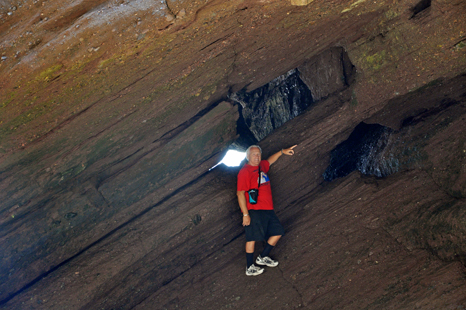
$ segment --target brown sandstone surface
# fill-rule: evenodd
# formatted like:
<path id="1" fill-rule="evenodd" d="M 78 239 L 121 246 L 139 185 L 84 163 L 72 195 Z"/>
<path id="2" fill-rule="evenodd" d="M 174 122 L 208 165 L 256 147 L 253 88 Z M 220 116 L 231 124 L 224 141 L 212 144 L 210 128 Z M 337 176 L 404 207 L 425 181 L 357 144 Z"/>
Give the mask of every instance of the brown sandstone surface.
<path id="1" fill-rule="evenodd" d="M 296 7 L 287 1 L 30 1 L 1 2 L 0 129 L 0 307 L 7 309 L 296 309 L 466 309 L 466 204 L 466 80 L 465 1 L 305 1 Z M 249 92 L 296 67 L 311 80 L 304 81 L 321 100 L 261 141 L 265 157 L 285 146 L 297 144 L 296 156 L 281 158 L 271 169 L 275 206 L 287 232 L 272 254 L 281 264 L 254 278 L 244 276 L 244 236 L 235 194 L 237 169 L 220 167 L 208 172 L 237 136 L 238 105 L 227 96 L 246 87 Z M 381 179 L 356 172 L 327 183 L 322 176 L 329 164 L 331 151 L 361 122 L 382 124 L 392 129 L 386 151 L 398 162 L 395 173 Z M 350 84 L 337 79 L 341 64 L 335 60 L 335 47 L 344 51 L 356 70 Z"/>

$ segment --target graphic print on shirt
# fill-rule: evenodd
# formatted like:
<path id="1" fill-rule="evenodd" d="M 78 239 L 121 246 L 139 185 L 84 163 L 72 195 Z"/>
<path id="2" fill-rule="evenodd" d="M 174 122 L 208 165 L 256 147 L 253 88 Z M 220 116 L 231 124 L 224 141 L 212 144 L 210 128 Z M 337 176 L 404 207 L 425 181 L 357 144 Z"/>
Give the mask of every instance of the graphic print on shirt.
<path id="1" fill-rule="evenodd" d="M 270 180 L 267 174 L 261 171 L 260 182 L 261 185 L 266 183 L 270 182 Z"/>

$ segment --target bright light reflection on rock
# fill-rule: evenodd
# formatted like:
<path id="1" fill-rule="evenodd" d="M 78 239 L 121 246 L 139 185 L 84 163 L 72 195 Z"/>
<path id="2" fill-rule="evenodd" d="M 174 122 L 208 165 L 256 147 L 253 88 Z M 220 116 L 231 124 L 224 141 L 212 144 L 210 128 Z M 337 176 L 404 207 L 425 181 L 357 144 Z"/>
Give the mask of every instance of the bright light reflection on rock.
<path id="1" fill-rule="evenodd" d="M 217 164 L 211 168 L 210 167 L 209 171 L 213 169 L 217 166 L 223 163 L 227 166 L 232 167 L 236 167 L 240 165 L 240 164 L 244 159 L 246 155 L 246 153 L 245 152 L 241 152 L 234 150 L 229 150 L 221 161 Z"/>

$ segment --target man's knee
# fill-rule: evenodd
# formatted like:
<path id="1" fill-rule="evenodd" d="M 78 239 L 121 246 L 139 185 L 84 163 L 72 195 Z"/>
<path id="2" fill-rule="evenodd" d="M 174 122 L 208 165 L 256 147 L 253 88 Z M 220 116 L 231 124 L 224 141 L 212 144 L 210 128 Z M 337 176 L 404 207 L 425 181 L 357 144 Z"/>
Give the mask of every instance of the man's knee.
<path id="1" fill-rule="evenodd" d="M 255 245 L 255 241 L 248 241 L 250 242 L 246 242 L 246 252 L 249 253 L 253 253 L 254 251 Z"/>
<path id="2" fill-rule="evenodd" d="M 279 240 L 282 236 L 283 235 L 275 235 L 277 236 L 272 236 L 267 240 L 269 241 L 267 241 L 270 245 L 275 246 Z"/>

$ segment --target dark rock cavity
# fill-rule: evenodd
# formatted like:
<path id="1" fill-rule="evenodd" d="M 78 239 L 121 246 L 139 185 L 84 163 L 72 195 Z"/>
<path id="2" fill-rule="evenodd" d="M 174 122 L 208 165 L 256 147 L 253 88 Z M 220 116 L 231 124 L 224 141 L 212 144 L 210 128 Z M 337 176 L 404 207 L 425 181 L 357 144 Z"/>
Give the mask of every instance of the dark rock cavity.
<path id="1" fill-rule="evenodd" d="M 431 0 L 421 0 L 413 7 L 411 11 L 412 11 L 413 14 L 412 14 L 411 18 L 415 18 L 416 17 L 422 12 L 430 8 L 431 6 Z"/>
<path id="2" fill-rule="evenodd" d="M 260 141 L 273 131 L 303 112 L 315 102 L 325 99 L 330 95 L 349 86 L 354 82 L 356 70 L 345 50 L 339 46 L 327 50 L 318 55 L 307 60 L 297 68 L 291 70 L 261 87 L 249 92 L 244 89 L 230 95 L 230 99 L 240 104 L 242 108 L 241 117 L 237 126 L 241 131 L 240 135 L 249 137 L 251 133 L 255 140 Z"/>
<path id="3" fill-rule="evenodd" d="M 339 144 L 331 153 L 331 159 L 330 164 L 323 175 L 325 180 L 331 181 L 337 178 L 346 176 L 357 169 L 364 174 L 369 175 L 374 175 L 378 177 L 383 177 L 389 175 L 398 171 L 398 160 L 391 155 L 384 152 L 389 143 L 392 131 L 390 128 L 377 124 L 370 124 L 360 123 L 351 134 L 347 140 Z"/>
<path id="4" fill-rule="evenodd" d="M 310 91 L 300 78 L 298 70 L 294 69 L 283 75 L 278 77 L 264 86 L 250 92 L 240 91 L 230 96 L 231 99 L 241 104 L 243 117 L 247 126 L 258 141 L 264 138 L 275 129 L 280 127 L 287 121 L 295 117 L 301 113 L 313 103 Z"/>

